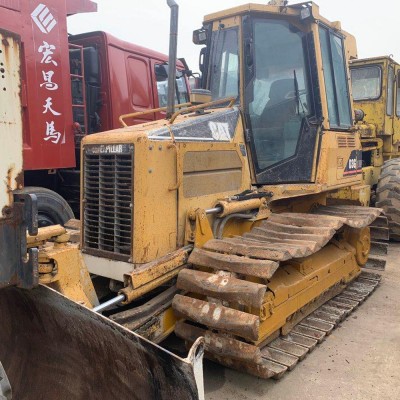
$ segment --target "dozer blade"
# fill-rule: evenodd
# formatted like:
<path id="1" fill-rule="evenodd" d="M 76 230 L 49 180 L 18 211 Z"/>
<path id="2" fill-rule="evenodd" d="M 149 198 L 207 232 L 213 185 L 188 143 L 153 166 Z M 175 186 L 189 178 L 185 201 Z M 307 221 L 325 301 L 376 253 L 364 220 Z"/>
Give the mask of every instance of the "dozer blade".
<path id="1" fill-rule="evenodd" d="M 41 286 L 30 291 L 11 288 L 0 290 L 0 360 L 10 381 L 14 399 L 22 400 L 53 399 L 67 400 L 92 399 L 199 399 L 204 399 L 202 376 L 203 339 L 197 340 L 186 359 L 180 358 L 110 320 L 66 298 L 48 287 Z"/>

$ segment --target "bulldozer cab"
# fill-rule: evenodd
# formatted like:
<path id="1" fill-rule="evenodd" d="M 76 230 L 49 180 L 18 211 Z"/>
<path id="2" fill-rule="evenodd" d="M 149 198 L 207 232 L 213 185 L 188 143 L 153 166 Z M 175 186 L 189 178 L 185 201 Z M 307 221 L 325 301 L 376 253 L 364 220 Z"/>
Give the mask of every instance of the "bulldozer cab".
<path id="1" fill-rule="evenodd" d="M 202 30 L 194 32 L 194 42 L 206 44 L 200 68 L 203 72 L 202 82 L 203 88 L 210 90 L 213 101 L 228 96 L 235 96 L 245 115 L 246 125 L 246 139 L 251 153 L 253 172 L 253 183 L 261 185 L 269 184 L 315 182 L 321 128 L 348 132 L 352 125 L 352 113 L 349 93 L 344 41 L 344 36 L 337 25 L 330 23 L 319 16 L 318 6 L 310 2 L 283 8 L 251 4 L 207 16 Z"/>
<path id="2" fill-rule="evenodd" d="M 384 146 L 384 152 L 389 153 L 393 153 L 392 145 L 400 140 L 400 65 L 388 56 L 355 60 L 351 62 L 351 72 L 352 92 L 355 103 L 355 107 L 363 110 L 365 114 L 365 122 L 376 125 L 377 135 L 389 135 L 385 141 Z"/>

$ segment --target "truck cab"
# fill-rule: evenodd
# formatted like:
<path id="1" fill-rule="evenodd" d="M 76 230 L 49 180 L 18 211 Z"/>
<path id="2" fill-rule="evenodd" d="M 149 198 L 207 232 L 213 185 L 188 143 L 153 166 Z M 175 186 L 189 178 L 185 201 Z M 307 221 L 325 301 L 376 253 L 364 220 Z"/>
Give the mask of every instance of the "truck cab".
<path id="1" fill-rule="evenodd" d="M 105 32 L 96 31 L 69 37 L 70 50 L 71 83 L 73 100 L 74 122 L 79 122 L 81 129 L 88 133 L 92 133 L 120 127 L 119 116 L 129 113 L 144 112 L 166 106 L 167 72 L 167 56 L 157 52 L 119 39 Z M 180 72 L 184 68 L 182 63 L 178 63 L 178 77 L 176 81 L 176 104 L 189 102 L 188 87 L 185 76 Z M 165 111 L 158 111 L 137 116 L 133 119 L 127 121 L 131 124 L 147 122 L 152 120 L 165 118 Z M 83 118 L 82 104 L 86 104 L 86 122 Z M 82 79 L 85 83 L 85 91 L 82 90 Z M 86 91 L 86 100 L 82 97 Z"/>
<path id="2" fill-rule="evenodd" d="M 0 2 L 0 28 L 14 32 L 21 37 L 21 91 L 23 134 L 23 160 L 25 192 L 37 195 L 40 226 L 64 223 L 75 216 L 79 218 L 79 146 L 84 135 L 120 127 L 119 116 L 123 114 L 146 111 L 164 106 L 166 101 L 167 56 L 134 44 L 121 41 L 104 32 L 95 32 L 72 36 L 67 34 L 67 17 L 79 13 L 94 12 L 98 9 L 95 2 L 88 0 L 54 0 L 22 2 L 12 1 Z M 185 103 L 188 99 L 188 83 L 185 77 L 178 73 L 176 103 Z M 160 111 L 143 114 L 127 121 L 131 123 L 146 122 L 164 117 L 165 113 Z M 183 65 L 179 63 L 178 68 L 183 71 Z"/>

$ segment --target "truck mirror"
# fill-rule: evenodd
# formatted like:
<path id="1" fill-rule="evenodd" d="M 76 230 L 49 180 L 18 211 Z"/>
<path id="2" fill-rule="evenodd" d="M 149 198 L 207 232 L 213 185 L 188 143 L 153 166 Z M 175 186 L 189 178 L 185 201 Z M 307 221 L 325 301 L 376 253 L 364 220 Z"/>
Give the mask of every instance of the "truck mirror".
<path id="1" fill-rule="evenodd" d="M 168 77 L 167 66 L 163 64 L 156 64 L 155 66 L 155 70 L 156 80 L 159 81 L 163 81 L 168 79 Z"/>
<path id="2" fill-rule="evenodd" d="M 185 75 L 188 77 L 194 76 L 192 71 L 189 67 L 185 59 L 186 58 L 178 58 L 179 61 L 183 64 L 184 70 L 181 71 L 181 78 L 184 74 Z"/>
<path id="3" fill-rule="evenodd" d="M 192 39 L 194 44 L 198 45 L 202 45 L 206 44 L 207 40 L 207 33 L 205 29 L 203 28 L 193 31 L 193 35 Z"/>

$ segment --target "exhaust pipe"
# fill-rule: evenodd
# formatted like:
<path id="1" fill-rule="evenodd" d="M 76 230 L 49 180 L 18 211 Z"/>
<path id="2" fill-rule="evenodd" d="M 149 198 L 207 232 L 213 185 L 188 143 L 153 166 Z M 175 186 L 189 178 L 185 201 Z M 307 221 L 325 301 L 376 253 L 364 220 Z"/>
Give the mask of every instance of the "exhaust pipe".
<path id="1" fill-rule="evenodd" d="M 174 114 L 175 110 L 175 92 L 176 70 L 177 48 L 178 24 L 178 19 L 179 7 L 177 3 L 173 0 L 167 0 L 167 5 L 171 8 L 170 29 L 169 57 L 168 67 L 168 86 L 167 109 L 167 113 L 166 117 L 169 118 Z"/>

